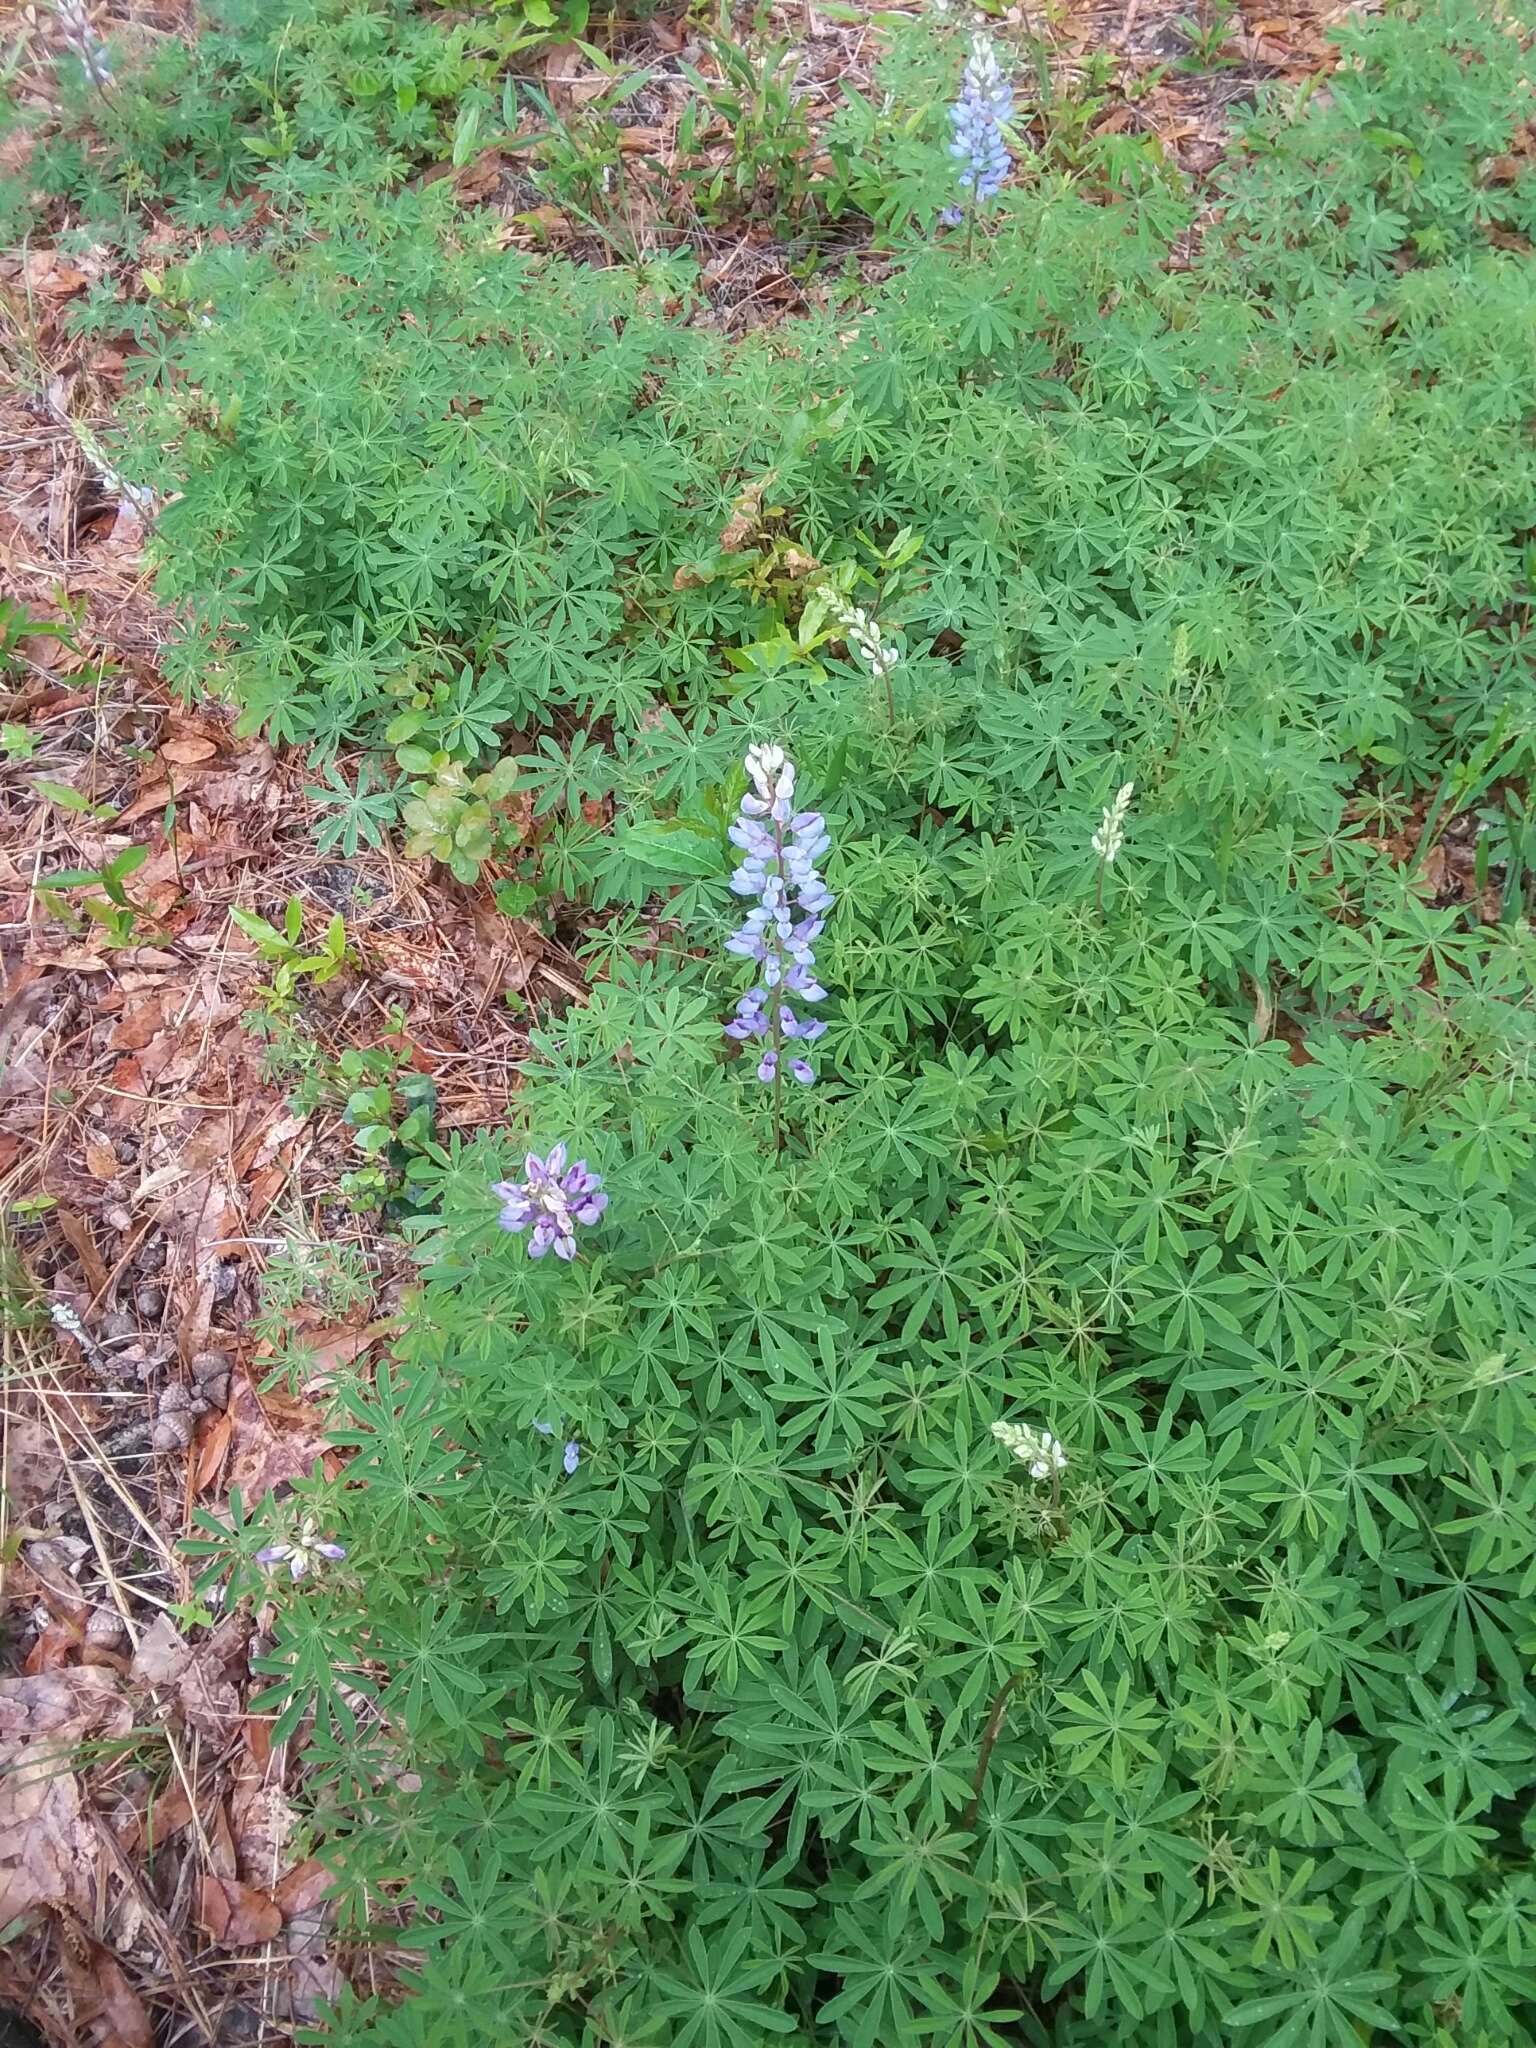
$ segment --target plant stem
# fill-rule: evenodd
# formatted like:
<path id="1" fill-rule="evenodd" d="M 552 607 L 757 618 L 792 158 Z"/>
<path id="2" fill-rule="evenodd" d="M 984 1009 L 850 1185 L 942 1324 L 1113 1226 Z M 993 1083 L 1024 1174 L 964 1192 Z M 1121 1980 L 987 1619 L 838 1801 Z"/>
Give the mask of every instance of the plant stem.
<path id="1" fill-rule="evenodd" d="M 961 1830 L 968 1833 L 973 1829 L 992 1752 L 999 1737 L 1011 1695 L 1029 1674 L 1021 1668 L 1009 1677 L 995 1697 L 984 1730 L 973 1781 L 972 1794 L 961 1820 Z"/>

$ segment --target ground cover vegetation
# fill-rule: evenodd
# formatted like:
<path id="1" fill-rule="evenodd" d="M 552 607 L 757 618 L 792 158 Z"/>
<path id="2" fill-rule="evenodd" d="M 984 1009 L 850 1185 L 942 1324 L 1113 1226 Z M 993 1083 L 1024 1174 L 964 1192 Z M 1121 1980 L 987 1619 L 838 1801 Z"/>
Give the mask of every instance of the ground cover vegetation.
<path id="1" fill-rule="evenodd" d="M 1528 636 L 1536 517 L 1532 112 L 1518 11 L 1440 0 L 1349 29 L 1327 89 L 1253 113 L 1187 262 L 1193 202 L 1150 149 L 1118 136 L 1071 176 L 1028 121 L 1028 63 L 939 20 L 894 33 L 886 100 L 852 96 L 796 206 L 859 216 L 890 251 L 883 283 L 829 268 L 817 311 L 732 342 L 695 318 L 697 259 L 685 240 L 603 265 L 517 251 L 421 164 L 509 119 L 495 51 L 460 22 L 335 0 L 243 15 L 108 97 L 82 71 L 78 121 L 42 163 L 57 190 L 131 244 L 149 200 L 212 239 L 128 310 L 102 292 L 84 317 L 135 324 L 137 396 L 117 464 L 159 495 L 160 590 L 184 615 L 177 679 L 234 696 L 250 728 L 308 747 L 340 837 L 392 834 L 580 936 L 588 999 L 535 1018 L 515 1128 L 417 1142 L 402 1220 L 422 1269 L 390 1364 L 340 1392 L 343 1477 L 204 1521 L 204 1588 L 279 1601 L 261 1706 L 305 1737 L 314 1817 L 346 1924 L 413 1953 L 404 2000 L 351 1997 L 324 2038 L 388 2044 L 1125 2043 L 1492 2048 L 1532 2037 L 1536 1420 L 1536 1030 L 1525 801 L 1536 737 Z"/>

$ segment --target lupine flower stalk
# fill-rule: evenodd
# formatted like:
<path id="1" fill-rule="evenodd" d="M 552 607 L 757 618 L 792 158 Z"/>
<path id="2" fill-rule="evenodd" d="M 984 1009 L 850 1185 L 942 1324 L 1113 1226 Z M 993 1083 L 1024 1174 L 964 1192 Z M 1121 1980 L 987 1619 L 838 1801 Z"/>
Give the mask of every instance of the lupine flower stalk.
<path id="1" fill-rule="evenodd" d="M 1092 851 L 1107 865 L 1113 865 L 1123 847 L 1125 822 L 1135 786 L 1133 782 L 1128 782 L 1120 787 L 1111 805 L 1104 807 L 1099 827 L 1091 838 Z"/>
<path id="2" fill-rule="evenodd" d="M 993 41 L 980 31 L 973 36 L 959 95 L 949 115 L 954 135 L 948 150 L 959 166 L 957 181 L 966 204 L 946 209 L 943 217 L 947 225 L 957 225 L 994 199 L 1012 169 L 1013 161 L 1003 131 L 1014 116 L 1013 88 L 1001 70 Z"/>
<path id="3" fill-rule="evenodd" d="M 78 57 L 90 84 L 99 91 L 111 84 L 113 76 L 107 51 L 95 32 L 83 0 L 57 0 L 57 13 L 65 41 Z"/>
<path id="4" fill-rule="evenodd" d="M 256 1553 L 256 1563 L 270 1570 L 286 1564 L 291 1580 L 298 1582 L 323 1562 L 343 1561 L 347 1554 L 344 1546 L 318 1538 L 318 1526 L 314 1518 L 306 1517 L 293 1540 L 268 1545 Z"/>
<path id="5" fill-rule="evenodd" d="M 589 1169 L 584 1159 L 567 1165 L 567 1146 L 562 1142 L 555 1145 L 545 1159 L 531 1153 L 525 1157 L 525 1181 L 494 1183 L 491 1191 L 501 1198 L 500 1228 L 517 1233 L 532 1225 L 528 1249 L 531 1258 L 540 1259 L 552 1248 L 559 1259 L 568 1261 L 576 1257 L 576 1229 L 597 1223 L 609 1203 L 599 1175 Z"/>
<path id="6" fill-rule="evenodd" d="M 884 685 L 890 720 L 894 725 L 894 698 L 891 677 L 901 658 L 899 648 L 883 640 L 878 623 L 869 612 L 855 605 L 835 587 L 823 585 L 819 593 L 828 613 L 843 628 L 848 644 L 876 682 Z"/>
<path id="7" fill-rule="evenodd" d="M 1100 825 L 1091 837 L 1091 847 L 1099 862 L 1096 881 L 1096 907 L 1101 918 L 1103 913 L 1103 888 L 1105 871 L 1115 863 L 1123 847 L 1125 822 L 1135 786 L 1133 782 L 1128 782 L 1120 787 L 1112 803 L 1103 809 Z"/>
<path id="8" fill-rule="evenodd" d="M 1051 1480 L 1056 1486 L 1068 1463 L 1067 1454 L 1059 1441 L 1048 1431 L 999 1419 L 991 1425 L 992 1434 L 1014 1457 L 1027 1465 L 1031 1477 L 1038 1481 Z"/>
<path id="9" fill-rule="evenodd" d="M 762 1041 L 757 1078 L 774 1086 L 775 1145 L 782 1147 L 781 1092 L 785 1066 L 796 1082 L 810 1086 L 817 1077 L 810 1061 L 787 1048 L 816 1041 L 826 1032 L 824 1021 L 803 1018 L 787 997 L 811 1004 L 824 1000 L 826 992 L 817 979 L 813 946 L 835 901 L 815 865 L 831 841 L 819 812 L 794 810 L 795 767 L 779 746 L 753 745 L 745 758 L 748 786 L 729 837 L 744 855 L 730 882 L 735 894 L 756 899 L 741 926 L 727 942 L 727 950 L 758 965 L 761 979 L 741 997 L 725 1034 L 739 1042 Z"/>

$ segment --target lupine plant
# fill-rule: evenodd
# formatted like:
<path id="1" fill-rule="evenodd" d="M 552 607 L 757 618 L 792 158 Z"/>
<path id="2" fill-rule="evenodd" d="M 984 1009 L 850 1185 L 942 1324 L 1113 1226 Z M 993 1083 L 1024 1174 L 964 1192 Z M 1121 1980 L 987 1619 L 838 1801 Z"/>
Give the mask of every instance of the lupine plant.
<path id="1" fill-rule="evenodd" d="M 1529 622 L 1536 475 L 1529 65 L 1514 13 L 1448 0 L 1347 29 L 1328 96 L 1258 109 L 1190 267 L 1168 260 L 1193 206 L 1122 136 L 1090 195 L 1022 176 L 996 194 L 987 237 L 923 236 L 867 294 L 736 346 L 672 318 L 652 279 L 516 257 L 437 183 L 346 191 L 263 173 L 278 231 L 262 246 L 211 246 L 186 286 L 214 321 L 166 320 L 137 357 L 168 591 L 191 607 L 187 676 L 216 656 L 253 725 L 389 757 L 401 719 L 477 767 L 510 740 L 539 821 L 529 866 L 582 948 L 587 999 L 536 1018 L 509 1128 L 435 1142 L 410 1231 L 421 1265 L 389 1363 L 339 1392 L 344 1480 L 307 1487 L 303 1510 L 346 1543 L 346 1571 L 258 1582 L 277 1606 L 258 1707 L 303 1736 L 310 1797 L 346 1924 L 416 1958 L 398 2003 L 362 1972 L 315 2038 L 364 2043 L 1003 2048 L 1517 2048 L 1536 2032 L 1530 1660 L 1536 1645 L 1536 938 L 1467 832 L 1433 865 L 1420 854 L 1465 789 L 1523 790 L 1536 756 Z M 902 687 L 880 703 L 857 633 L 838 650 L 810 613 L 821 578 L 849 591 L 904 529 L 921 540 L 898 594 Z M 837 994 L 816 1080 L 776 1122 L 754 1075 L 804 1037 L 794 969 Z M 255 1539 L 237 1503 L 207 1569 L 244 1588 Z M 745 496 L 763 516 L 744 549 L 721 544 Z"/>

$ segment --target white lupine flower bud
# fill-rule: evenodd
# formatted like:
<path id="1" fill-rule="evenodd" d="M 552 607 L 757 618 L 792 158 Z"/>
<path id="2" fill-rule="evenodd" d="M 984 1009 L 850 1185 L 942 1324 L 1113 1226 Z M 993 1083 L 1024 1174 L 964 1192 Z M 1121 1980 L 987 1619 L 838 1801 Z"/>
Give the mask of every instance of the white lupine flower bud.
<path id="1" fill-rule="evenodd" d="M 1092 851 L 1107 865 L 1112 865 L 1121 852 L 1124 839 L 1124 826 L 1135 784 L 1127 781 L 1119 790 L 1112 804 L 1103 809 L 1101 824 L 1091 839 Z"/>
<path id="2" fill-rule="evenodd" d="M 992 1424 L 992 1434 L 1013 1456 L 1028 1466 L 1031 1477 L 1037 1480 L 1056 1479 L 1067 1469 L 1068 1457 L 1061 1443 L 1048 1431 L 998 1420 Z"/>
<path id="3" fill-rule="evenodd" d="M 878 624 L 868 612 L 853 604 L 840 592 L 829 586 L 822 586 L 819 593 L 828 612 L 843 629 L 849 644 L 876 681 L 884 681 L 900 662 L 900 649 L 883 641 Z"/>

